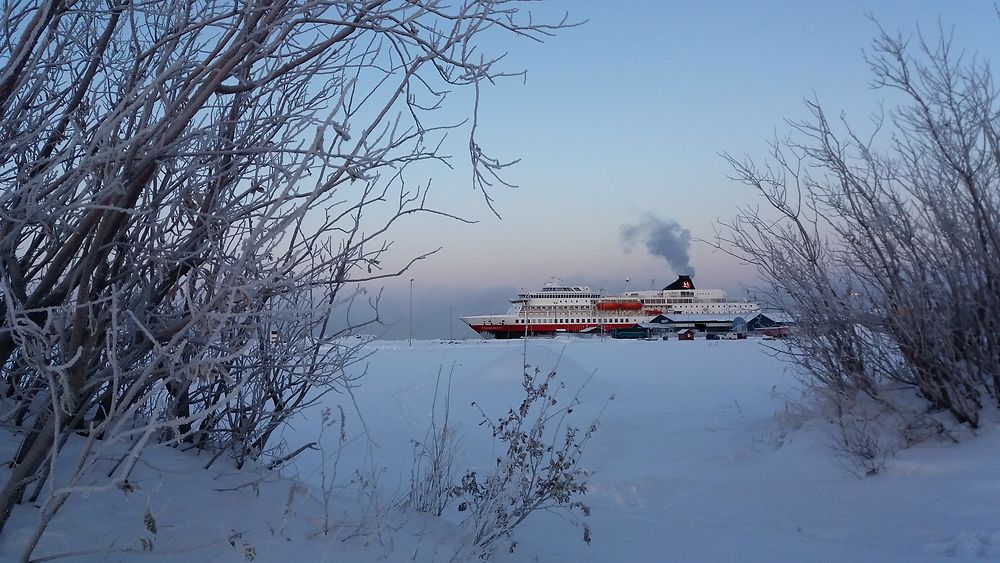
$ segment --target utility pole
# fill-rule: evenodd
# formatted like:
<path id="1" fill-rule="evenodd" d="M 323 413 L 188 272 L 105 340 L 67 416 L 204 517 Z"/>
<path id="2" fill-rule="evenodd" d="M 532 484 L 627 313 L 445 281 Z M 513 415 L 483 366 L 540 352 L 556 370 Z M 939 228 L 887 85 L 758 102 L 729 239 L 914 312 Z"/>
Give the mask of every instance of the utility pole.
<path id="1" fill-rule="evenodd" d="M 412 320 L 413 291 L 413 285 L 414 277 L 409 280 L 410 283 L 409 288 L 409 327 L 408 346 L 412 346 L 413 326 Z"/>
<path id="2" fill-rule="evenodd" d="M 453 340 L 453 336 L 452 325 L 453 314 L 452 312 L 453 308 L 449 306 L 449 340 Z"/>

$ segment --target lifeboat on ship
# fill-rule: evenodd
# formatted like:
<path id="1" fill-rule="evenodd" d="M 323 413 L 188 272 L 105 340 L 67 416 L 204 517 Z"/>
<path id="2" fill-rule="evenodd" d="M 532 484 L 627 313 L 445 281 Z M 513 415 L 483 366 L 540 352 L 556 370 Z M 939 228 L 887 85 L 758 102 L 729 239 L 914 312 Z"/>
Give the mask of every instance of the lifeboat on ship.
<path id="1" fill-rule="evenodd" d="M 601 311 L 612 310 L 641 310 L 642 306 L 641 302 L 637 301 L 604 301 L 596 303 L 596 309 Z"/>

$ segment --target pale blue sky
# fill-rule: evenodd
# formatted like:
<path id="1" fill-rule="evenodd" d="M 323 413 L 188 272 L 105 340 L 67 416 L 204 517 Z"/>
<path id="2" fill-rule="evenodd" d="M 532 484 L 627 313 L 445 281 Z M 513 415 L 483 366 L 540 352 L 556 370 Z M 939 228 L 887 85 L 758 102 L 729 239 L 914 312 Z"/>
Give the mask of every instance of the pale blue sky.
<path id="1" fill-rule="evenodd" d="M 495 219 L 472 188 L 463 158 L 464 132 L 453 137 L 456 170 L 434 169 L 431 203 L 480 222 L 474 225 L 453 224 L 439 218 L 407 220 L 396 233 L 396 257 L 443 244 L 444 250 L 386 288 L 398 298 L 412 276 L 422 291 L 479 291 L 487 286 L 537 287 L 550 276 L 622 290 L 626 276 L 640 285 L 672 281 L 675 273 L 662 259 L 649 256 L 641 249 L 625 252 L 618 237 L 622 225 L 639 221 L 645 212 L 678 222 L 698 237 L 711 238 L 713 220 L 733 216 L 736 205 L 750 201 L 750 192 L 725 178 L 728 171 L 718 152 L 763 156 L 766 139 L 787 130 L 783 120 L 805 118 L 804 98 L 815 95 L 832 114 L 844 110 L 851 121 L 864 126 L 889 93 L 871 90 L 863 52 L 878 31 L 869 14 L 887 29 L 912 34 L 918 27 L 935 37 L 939 23 L 954 29 L 957 44 L 990 60 L 1000 55 L 1000 22 L 990 1 L 762 1 L 758 2 L 565 0 L 540 3 L 534 10 L 544 16 L 569 11 L 572 18 L 590 20 L 581 27 L 566 30 L 542 44 L 512 41 L 490 46 L 509 53 L 508 68 L 527 68 L 527 81 L 511 80 L 483 90 L 480 141 L 496 154 L 523 159 L 507 176 L 519 189 L 497 189 L 494 193 L 502 221 Z M 699 285 L 732 289 L 753 282 L 753 273 L 703 245 L 692 244 L 691 259 Z"/>

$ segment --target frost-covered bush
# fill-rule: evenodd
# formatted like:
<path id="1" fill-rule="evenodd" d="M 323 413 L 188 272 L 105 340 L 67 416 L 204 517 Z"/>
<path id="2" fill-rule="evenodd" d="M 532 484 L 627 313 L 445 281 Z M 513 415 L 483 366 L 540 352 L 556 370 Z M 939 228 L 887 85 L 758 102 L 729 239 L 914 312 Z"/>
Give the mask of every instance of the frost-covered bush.
<path id="1" fill-rule="evenodd" d="M 540 510 L 560 509 L 589 517 L 590 508 L 579 499 L 587 492 L 589 472 L 580 465 L 584 448 L 597 428 L 596 420 L 582 427 L 569 424 L 570 417 L 579 403 L 578 394 L 561 404 L 559 396 L 566 384 L 557 380 L 557 369 L 546 372 L 525 363 L 521 384 L 525 394 L 522 402 L 502 417 L 492 418 L 483 412 L 483 425 L 489 428 L 502 453 L 488 471 L 467 471 L 453 490 L 454 495 L 460 497 L 459 511 L 470 513 L 463 524 L 479 557 L 488 558 L 499 540 L 507 539 L 511 551 L 516 543 L 512 536 L 513 530 L 532 514 Z M 583 539 L 589 544 L 591 537 L 589 525 L 583 523 Z"/>
<path id="2" fill-rule="evenodd" d="M 541 39 L 564 25 L 539 23 L 518 0 L 340 2 L 324 0 L 246 3 L 211 0 L 154 0 L 147 2 L 52 2 L 29 0 L 0 7 L 0 292 L 0 422 L 21 429 L 22 442 L 0 491 L 0 531 L 26 493 L 55 508 L 73 491 L 69 481 L 51 482 L 57 467 L 71 465 L 86 473 L 96 457 L 128 449 L 107 482 L 124 480 L 147 445 L 159 443 L 232 455 L 238 465 L 269 456 L 286 457 L 296 446 L 276 449 L 277 428 L 329 391 L 349 393 L 354 384 L 344 368 L 362 354 L 360 343 L 341 338 L 377 319 L 377 297 L 367 297 L 358 285 L 397 275 L 425 256 L 390 256 L 392 226 L 412 214 L 450 215 L 429 207 L 425 162 L 444 161 L 443 136 L 463 120 L 436 111 L 451 105 L 455 90 L 467 90 L 468 144 L 473 183 L 486 199 L 508 163 L 484 152 L 476 131 L 479 85 L 505 75 L 496 63 L 504 57 L 480 48 L 483 35 Z M 96 439 L 80 465 L 62 453 L 65 442 L 78 431 Z"/>
<path id="3" fill-rule="evenodd" d="M 757 267 L 767 284 L 759 293 L 766 305 L 788 312 L 797 322 L 784 355 L 802 368 L 814 390 L 836 407 L 834 416 L 843 419 L 840 445 L 876 472 L 887 443 L 909 443 L 930 428 L 944 428 L 932 415 L 942 411 L 960 423 L 976 429 L 983 409 L 1000 405 L 1000 214 L 1000 106 L 988 63 L 958 55 L 946 38 L 935 44 L 920 38 L 916 46 L 883 32 L 867 58 L 878 86 L 902 94 L 904 101 L 878 122 L 875 134 L 861 134 L 844 120 L 832 120 L 818 103 L 810 103 L 811 121 L 795 124 L 792 136 L 772 143 L 769 162 L 762 165 L 728 156 L 736 180 L 753 188 L 767 205 L 748 207 L 721 229 L 719 245 Z M 873 412 L 895 412 L 895 418 L 876 415 L 895 426 L 896 436 L 888 440 L 871 434 Z M 877 134 L 888 129 L 890 138 Z"/>

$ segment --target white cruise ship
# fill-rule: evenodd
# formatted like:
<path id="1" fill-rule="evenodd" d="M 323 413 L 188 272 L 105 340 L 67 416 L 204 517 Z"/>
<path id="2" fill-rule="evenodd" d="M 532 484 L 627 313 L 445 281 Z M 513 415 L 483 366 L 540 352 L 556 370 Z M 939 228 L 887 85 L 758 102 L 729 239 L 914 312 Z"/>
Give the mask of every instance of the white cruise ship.
<path id="1" fill-rule="evenodd" d="M 681 275 L 676 281 L 660 290 L 628 291 L 620 295 L 605 296 L 586 287 L 565 285 L 560 282 L 550 282 L 538 291 L 520 294 L 511 301 L 511 306 L 506 314 L 468 316 L 460 318 L 478 333 L 499 338 L 513 338 L 536 335 L 549 335 L 563 333 L 590 333 L 630 327 L 651 321 L 661 315 L 745 315 L 749 318 L 759 312 L 759 306 L 754 302 L 730 300 L 722 289 L 696 289 L 690 276 Z"/>

